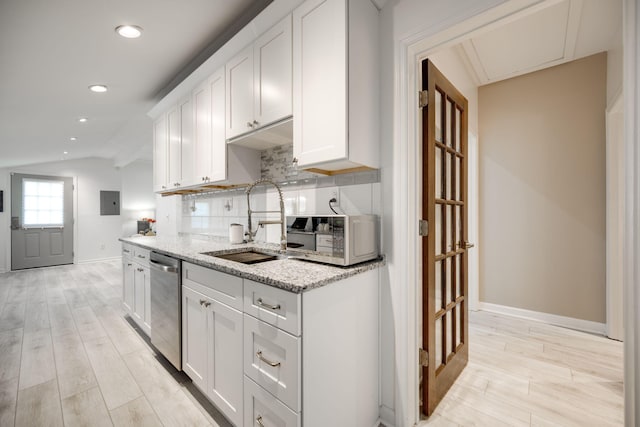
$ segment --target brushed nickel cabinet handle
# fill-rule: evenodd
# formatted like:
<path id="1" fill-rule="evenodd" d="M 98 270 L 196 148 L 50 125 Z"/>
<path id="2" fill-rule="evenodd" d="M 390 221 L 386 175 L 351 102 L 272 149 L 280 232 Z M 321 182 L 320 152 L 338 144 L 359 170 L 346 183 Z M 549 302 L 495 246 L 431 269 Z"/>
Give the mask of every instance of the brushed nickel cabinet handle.
<path id="1" fill-rule="evenodd" d="M 262 351 L 258 351 L 257 353 L 256 351 L 256 356 L 262 361 L 273 367 L 276 367 L 281 365 L 281 363 L 279 362 L 273 362 L 267 359 L 262 356 Z"/>
<path id="2" fill-rule="evenodd" d="M 256 423 L 259 425 L 257 426 L 264 427 L 264 425 L 262 421 L 262 419 L 263 419 L 261 415 L 259 415 L 256 419 Z"/>
<path id="3" fill-rule="evenodd" d="M 280 304 L 273 306 L 275 305 L 270 305 L 263 302 L 262 298 L 258 298 L 256 302 L 258 306 L 272 310 L 279 310 L 281 309 L 281 305 Z"/>
<path id="4" fill-rule="evenodd" d="M 253 126 L 254 125 L 250 122 L 247 122 L 247 127 L 252 128 Z"/>
<path id="5" fill-rule="evenodd" d="M 253 126 L 259 126 L 259 122 L 255 120 L 253 122 Z"/>

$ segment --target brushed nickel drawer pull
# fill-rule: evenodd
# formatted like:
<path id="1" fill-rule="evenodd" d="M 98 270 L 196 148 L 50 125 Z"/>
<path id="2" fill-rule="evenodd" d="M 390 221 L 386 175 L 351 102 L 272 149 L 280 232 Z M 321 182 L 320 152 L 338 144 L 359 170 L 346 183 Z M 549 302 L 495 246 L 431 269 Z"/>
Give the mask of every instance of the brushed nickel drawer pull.
<path id="1" fill-rule="evenodd" d="M 261 415 L 259 415 L 256 419 L 257 424 L 261 427 L 264 427 L 264 425 L 262 421 L 262 419 L 263 419 Z"/>
<path id="2" fill-rule="evenodd" d="M 281 309 L 281 305 L 279 304 L 274 306 L 272 305 L 267 304 L 263 302 L 262 298 L 258 298 L 256 302 L 258 306 L 272 310 L 279 310 Z"/>
<path id="3" fill-rule="evenodd" d="M 257 357 L 262 361 L 273 367 L 276 367 L 281 365 L 281 363 L 279 362 L 273 362 L 267 359 L 262 356 L 262 351 L 258 351 L 256 354 Z"/>

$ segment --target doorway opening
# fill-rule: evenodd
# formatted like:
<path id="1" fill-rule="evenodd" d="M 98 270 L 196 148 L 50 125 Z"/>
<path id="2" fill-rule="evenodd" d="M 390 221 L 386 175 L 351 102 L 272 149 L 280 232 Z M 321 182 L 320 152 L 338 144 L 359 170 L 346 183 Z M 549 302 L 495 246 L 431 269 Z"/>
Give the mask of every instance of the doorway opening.
<path id="1" fill-rule="evenodd" d="M 12 173 L 11 178 L 11 269 L 13 270 L 69 264 L 73 263 L 73 178 Z"/>
<path id="2" fill-rule="evenodd" d="M 502 25 L 513 23 L 517 26 L 519 20 L 530 15 L 553 7 L 566 8 L 567 13 L 571 15 L 567 21 L 569 26 L 579 26 L 579 21 L 574 21 L 581 16 L 581 11 L 586 13 L 586 9 L 576 9 L 577 5 L 584 8 L 588 2 L 568 1 L 551 1 L 541 2 L 528 8 L 515 10 L 511 13 L 505 13 L 500 20 L 487 20 L 487 25 L 481 28 L 476 27 L 471 31 L 458 28 L 450 30 L 414 44 L 409 49 L 409 58 L 416 58 L 418 63 L 423 59 L 467 40 L 478 34 L 485 34 Z M 469 294 L 478 294 L 478 279 L 471 278 Z M 409 85 L 418 81 L 419 71 L 416 67 L 409 75 Z M 417 128 L 418 117 L 409 117 L 409 122 Z M 410 90 L 409 100 L 415 98 L 416 88 L 414 85 Z M 416 342 L 420 342 L 421 338 L 420 331 L 416 331 Z M 576 38 L 568 41 L 573 44 L 573 49 L 575 49 Z M 477 211 L 470 214 L 471 218 L 479 216 Z M 607 305 L 607 312 L 611 311 L 611 305 Z M 617 307 L 621 312 L 621 300 Z M 550 65 L 558 65 L 564 62 L 559 60 L 556 64 Z M 612 284 L 607 283 L 607 292 Z M 578 324 L 576 328 L 580 328 L 585 324 Z M 417 314 L 418 319 L 421 312 L 419 308 Z M 471 241 L 478 236 L 470 236 Z M 474 165 L 470 165 L 470 170 L 474 169 Z M 471 306 L 477 301 L 470 301 Z M 414 82 L 410 79 L 414 75 Z M 602 111 L 603 118 L 606 111 Z M 601 331 L 597 332 L 604 332 L 604 327 Z M 477 172 L 477 163 L 475 167 Z M 607 319 L 607 323 L 611 320 Z"/>

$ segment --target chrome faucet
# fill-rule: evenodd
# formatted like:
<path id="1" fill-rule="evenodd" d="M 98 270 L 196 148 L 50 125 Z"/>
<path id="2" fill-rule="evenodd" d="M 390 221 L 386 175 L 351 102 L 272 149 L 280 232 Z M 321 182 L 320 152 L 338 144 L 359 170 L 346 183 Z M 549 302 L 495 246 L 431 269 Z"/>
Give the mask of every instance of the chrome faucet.
<path id="1" fill-rule="evenodd" d="M 252 242 L 257 233 L 258 229 L 254 232 L 252 229 L 252 213 L 263 213 L 267 214 L 272 213 L 280 213 L 280 221 L 272 220 L 260 220 L 258 223 L 258 227 L 264 227 L 264 225 L 273 224 L 281 224 L 281 230 L 280 247 L 282 251 L 287 249 L 285 226 L 285 213 L 283 196 L 280 187 L 273 181 L 266 179 L 262 179 L 256 181 L 247 188 L 246 192 L 247 196 L 248 216 L 248 230 L 245 234 L 247 242 Z M 279 211 L 252 211 L 250 204 L 250 195 L 254 187 L 260 184 L 272 184 L 277 190 L 279 195 L 280 209 Z"/>

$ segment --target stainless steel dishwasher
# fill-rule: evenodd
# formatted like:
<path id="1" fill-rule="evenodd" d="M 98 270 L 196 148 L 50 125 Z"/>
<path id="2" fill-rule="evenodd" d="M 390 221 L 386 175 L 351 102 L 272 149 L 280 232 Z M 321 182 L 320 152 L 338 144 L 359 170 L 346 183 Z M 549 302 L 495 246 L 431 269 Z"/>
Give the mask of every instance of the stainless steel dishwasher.
<path id="1" fill-rule="evenodd" d="M 177 259 L 152 251 L 150 255 L 151 277 L 151 342 L 164 357 L 180 371 L 182 370 L 181 355 L 181 261 Z"/>

